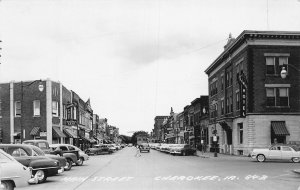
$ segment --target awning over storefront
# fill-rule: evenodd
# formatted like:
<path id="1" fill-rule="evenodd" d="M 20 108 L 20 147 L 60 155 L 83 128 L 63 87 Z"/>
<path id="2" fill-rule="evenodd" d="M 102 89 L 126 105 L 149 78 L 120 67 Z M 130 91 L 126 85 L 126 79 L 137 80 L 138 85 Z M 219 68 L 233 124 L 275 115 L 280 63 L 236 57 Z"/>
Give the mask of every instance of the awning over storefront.
<path id="1" fill-rule="evenodd" d="M 84 136 L 81 136 L 79 137 L 86 141 L 90 143 L 96 143 L 96 140 L 88 138 Z"/>
<path id="2" fill-rule="evenodd" d="M 58 128 L 60 127 L 53 126 L 53 130 L 52 131 L 54 139 L 55 138 L 64 138 L 67 136 Z"/>
<path id="3" fill-rule="evenodd" d="M 72 138 L 78 138 L 77 135 L 70 129 L 67 128 L 63 129 L 63 130 L 67 136 L 67 137 Z"/>
<path id="4" fill-rule="evenodd" d="M 35 136 L 39 136 L 40 128 L 41 127 L 35 127 L 31 130 L 30 135 Z"/>
<path id="5" fill-rule="evenodd" d="M 272 131 L 273 131 L 275 135 L 282 136 L 290 135 L 286 127 L 285 122 L 286 121 L 271 121 L 271 125 Z"/>

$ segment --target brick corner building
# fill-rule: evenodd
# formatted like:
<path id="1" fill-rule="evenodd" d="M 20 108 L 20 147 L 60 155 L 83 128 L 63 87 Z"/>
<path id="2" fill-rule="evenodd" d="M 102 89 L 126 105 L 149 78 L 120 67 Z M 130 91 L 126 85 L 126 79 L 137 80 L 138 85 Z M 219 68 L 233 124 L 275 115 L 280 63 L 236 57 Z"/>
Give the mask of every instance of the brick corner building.
<path id="1" fill-rule="evenodd" d="M 295 144 L 300 144 L 300 53 L 300 32 L 266 31 L 244 31 L 235 39 L 230 37 L 222 53 L 217 58 L 205 71 L 208 76 L 210 113 L 209 132 L 211 138 L 216 129 L 218 151 L 226 154 L 247 155 L 255 148 L 267 147 L 274 143 Z M 285 70 L 287 74 L 286 78 L 281 76 L 281 72 Z"/>

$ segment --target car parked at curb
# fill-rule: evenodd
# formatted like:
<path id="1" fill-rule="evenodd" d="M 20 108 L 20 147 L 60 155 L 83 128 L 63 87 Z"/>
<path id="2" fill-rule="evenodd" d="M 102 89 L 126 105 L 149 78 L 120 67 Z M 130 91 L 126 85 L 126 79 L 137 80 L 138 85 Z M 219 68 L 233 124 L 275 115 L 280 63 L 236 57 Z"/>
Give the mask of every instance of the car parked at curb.
<path id="1" fill-rule="evenodd" d="M 69 151 L 67 150 L 65 151 L 53 148 L 51 148 L 47 140 L 41 140 L 43 139 L 38 140 L 27 140 L 22 143 L 36 146 L 43 150 L 43 152 L 47 155 L 51 154 L 54 155 L 58 155 L 65 158 L 66 160 L 66 165 L 64 168 L 65 171 L 69 171 L 72 167 L 73 163 L 75 163 L 77 162 L 79 158 L 79 154 L 78 151 Z M 65 149 L 64 147 L 63 149 Z"/>
<path id="2" fill-rule="evenodd" d="M 88 159 L 89 161 L 89 156 L 87 154 L 77 147 L 72 145 L 67 145 L 68 149 L 71 151 L 76 150 L 74 151 L 78 151 L 79 155 L 79 158 L 77 162 L 76 163 L 77 167 L 78 166 L 84 165 L 82 164 L 87 161 Z"/>
<path id="3" fill-rule="evenodd" d="M 84 152 L 88 155 L 97 155 L 106 153 L 110 154 L 114 152 L 114 150 L 110 149 L 108 145 L 106 144 L 97 144 L 99 145 L 94 145 L 94 147 L 90 148 L 89 148 Z"/>
<path id="4" fill-rule="evenodd" d="M 188 155 L 195 155 L 196 153 L 196 149 L 191 147 L 190 145 L 184 144 L 178 144 L 178 145 L 170 147 L 169 152 L 170 154 L 177 155 L 187 156 Z"/>
<path id="5" fill-rule="evenodd" d="M 59 155 L 65 157 L 67 161 L 67 163 L 65 169 L 67 171 L 71 169 L 74 163 L 76 164 L 77 163 L 81 162 L 78 150 L 70 150 L 68 144 L 50 144 L 49 146 L 51 150 L 50 153 L 51 154 Z"/>
<path id="6" fill-rule="evenodd" d="M 251 155 L 252 158 L 257 160 L 259 162 L 263 162 L 267 160 L 291 160 L 291 161 L 296 163 L 300 162 L 300 152 L 296 151 L 291 146 L 287 146 L 275 145 L 269 148 L 263 149 L 253 149 L 253 150 L 250 155 Z"/>
<path id="7" fill-rule="evenodd" d="M 13 190 L 16 186 L 17 188 L 21 187 L 25 187 L 29 185 L 29 184 L 33 184 L 37 183 L 37 179 L 36 178 L 32 178 L 32 168 L 29 168 L 24 166 L 16 160 L 10 155 L 0 149 L 0 181 L 1 181 L 0 185 L 0 189 L 9 190 Z"/>
<path id="8" fill-rule="evenodd" d="M 46 181 L 47 177 L 56 175 L 63 172 L 63 170 L 60 166 L 60 165 L 59 161 L 53 159 L 46 156 L 40 156 L 34 151 L 30 145 L 18 144 L 0 144 L 0 148 L 4 151 L 9 154 L 22 164 L 27 167 L 31 167 L 32 169 L 32 174 L 37 178 L 38 182 L 38 183 L 42 183 Z"/>

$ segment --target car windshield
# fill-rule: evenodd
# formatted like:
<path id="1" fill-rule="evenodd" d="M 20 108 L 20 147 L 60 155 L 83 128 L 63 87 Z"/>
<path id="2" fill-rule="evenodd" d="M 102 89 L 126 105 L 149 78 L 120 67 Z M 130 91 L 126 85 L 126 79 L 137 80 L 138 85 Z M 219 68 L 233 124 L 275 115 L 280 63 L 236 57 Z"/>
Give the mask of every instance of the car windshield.
<path id="1" fill-rule="evenodd" d="M 8 156 L 1 150 L 0 151 L 0 162 L 4 163 L 9 161 L 13 161 L 13 159 Z"/>
<path id="2" fill-rule="evenodd" d="M 33 147 L 32 150 L 33 150 L 33 154 L 31 155 L 36 156 L 45 156 L 45 153 L 40 149 L 36 147 Z"/>

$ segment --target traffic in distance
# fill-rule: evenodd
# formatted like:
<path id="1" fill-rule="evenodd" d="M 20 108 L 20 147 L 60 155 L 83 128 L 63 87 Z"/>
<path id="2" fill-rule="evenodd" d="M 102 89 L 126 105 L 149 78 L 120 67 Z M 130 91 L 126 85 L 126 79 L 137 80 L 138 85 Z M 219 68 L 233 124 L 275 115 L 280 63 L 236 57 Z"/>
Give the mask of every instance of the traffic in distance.
<path id="1" fill-rule="evenodd" d="M 23 187 L 32 184 L 37 184 L 44 183 L 49 178 L 71 170 L 73 166 L 82 166 L 84 163 L 89 161 L 90 156 L 94 156 L 106 154 L 110 155 L 127 146 L 132 148 L 133 144 L 99 144 L 85 150 L 85 152 L 75 146 L 68 144 L 50 144 L 45 140 L 30 140 L 22 142 L 24 144 L 0 144 L 0 155 L 1 183 L 0 190 L 10 190 L 16 187 Z M 263 149 L 254 149 L 250 156 L 253 159 L 259 162 L 264 162 L 270 160 L 288 160 L 297 163 L 299 162 L 300 152 L 296 151 L 293 147 L 284 145 L 274 145 L 269 148 Z M 151 149 L 172 155 L 191 156 L 197 156 L 197 150 L 189 145 L 187 144 L 176 144 L 154 143 L 139 142 L 136 146 L 138 152 L 143 152 L 150 153 Z"/>

